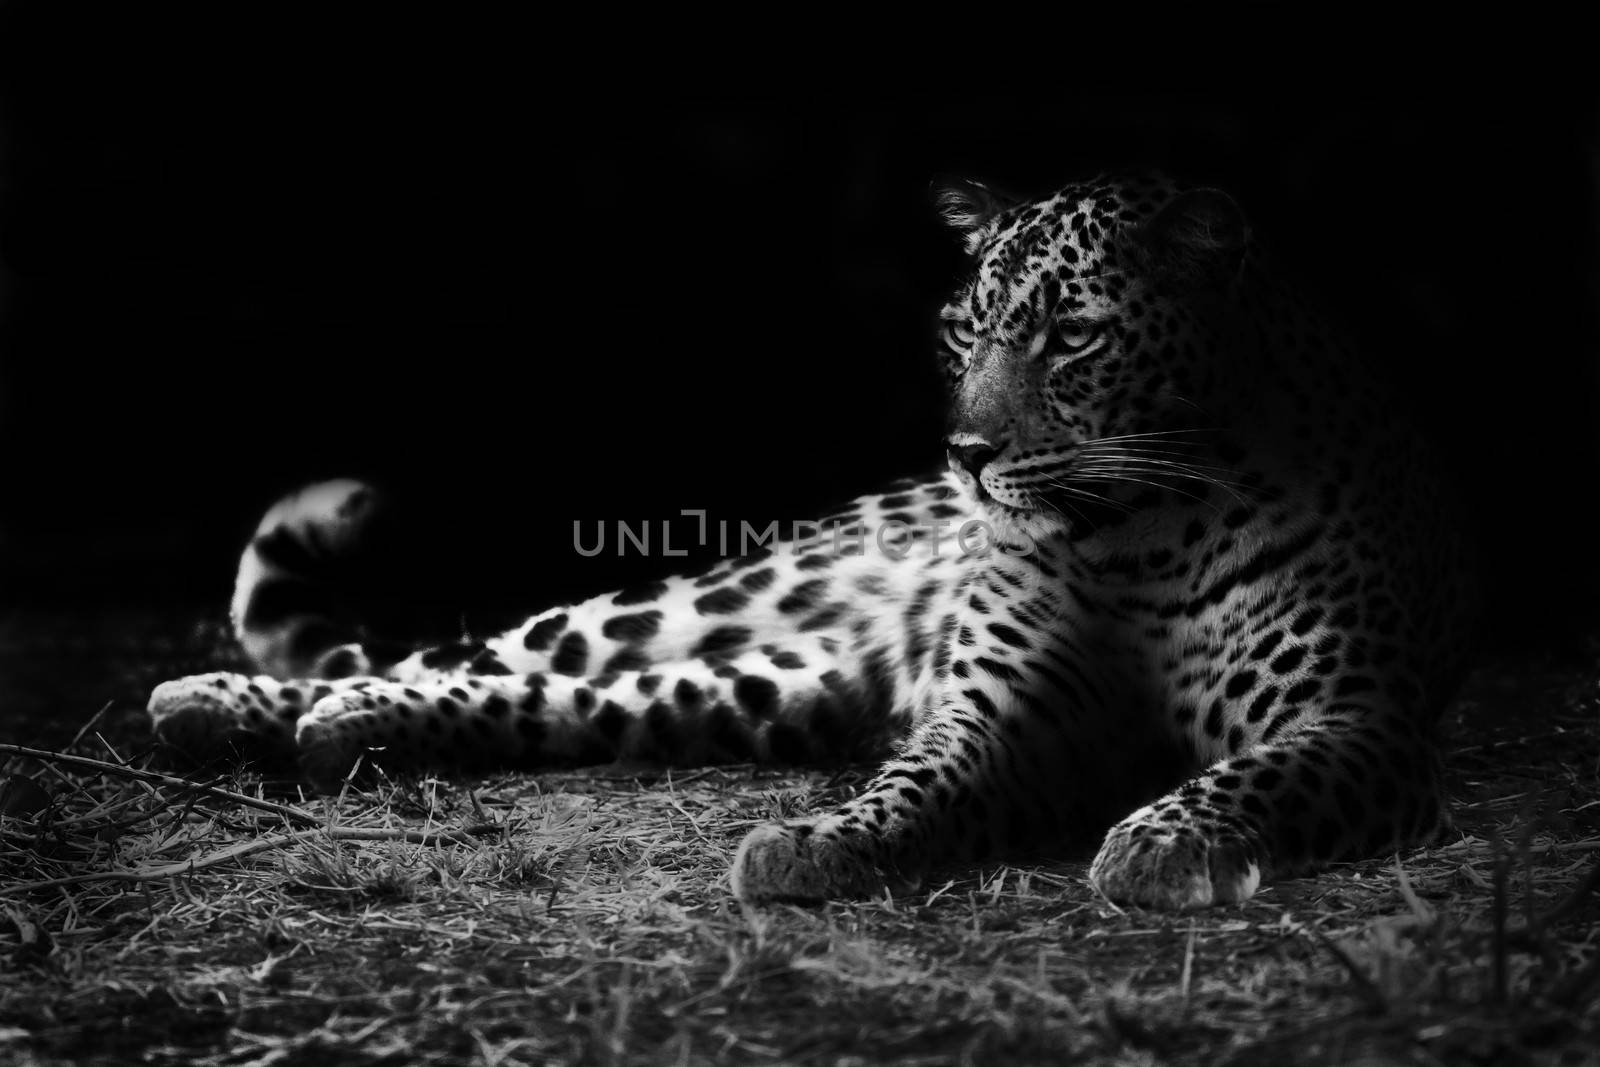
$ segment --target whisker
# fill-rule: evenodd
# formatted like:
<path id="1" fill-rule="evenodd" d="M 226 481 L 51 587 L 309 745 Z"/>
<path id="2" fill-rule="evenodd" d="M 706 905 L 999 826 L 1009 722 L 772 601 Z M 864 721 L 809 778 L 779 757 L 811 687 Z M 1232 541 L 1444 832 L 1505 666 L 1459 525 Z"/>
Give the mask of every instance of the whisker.
<path id="1" fill-rule="evenodd" d="M 1161 455 L 1141 454 L 1121 449 L 1111 450 L 1107 449 L 1088 455 L 1090 462 L 1084 463 L 1077 469 L 1111 471 L 1124 470 L 1148 473 L 1170 473 L 1176 476 L 1193 478 L 1221 486 L 1225 485 L 1244 490 L 1252 488 L 1249 484 L 1240 480 L 1235 469 L 1210 464 L 1196 463 L 1171 459 Z"/>
<path id="2" fill-rule="evenodd" d="M 1085 472 L 1110 473 L 1114 474 L 1124 472 L 1158 475 L 1164 474 L 1181 478 L 1186 478 L 1236 490 L 1248 490 L 1252 488 L 1249 484 L 1237 480 L 1206 473 L 1203 469 L 1186 467 L 1181 465 L 1145 461 L 1108 464 L 1087 464 L 1074 469 L 1074 473 Z"/>
<path id="3" fill-rule="evenodd" d="M 1089 502 L 1112 507 L 1130 514 L 1134 508 L 1124 503 L 1103 495 L 1081 488 L 1052 480 L 1049 484 L 1060 490 L 1083 499 Z"/>
<path id="4" fill-rule="evenodd" d="M 1087 474 L 1077 472 L 1081 475 L 1097 480 L 1109 482 L 1130 482 L 1144 485 L 1160 490 L 1174 492 L 1208 506 L 1217 511 L 1222 510 L 1217 505 L 1205 499 L 1179 487 L 1127 476 L 1119 473 L 1110 475 L 1098 474 Z"/>
<path id="5" fill-rule="evenodd" d="M 1215 478 L 1222 481 L 1245 485 L 1236 471 L 1230 468 L 1201 464 L 1194 464 L 1158 457 L 1120 456 L 1096 456 L 1085 462 L 1075 464 L 1073 469 L 1094 469 L 1111 470 L 1124 468 L 1133 469 L 1163 470 Z"/>
<path id="6" fill-rule="evenodd" d="M 1052 501 L 1038 493 L 1028 492 L 1028 498 L 1037 504 L 1048 508 L 1065 518 L 1067 514 Z M 1075 508 L 1063 502 L 1072 512 L 1075 517 L 1080 521 L 1087 523 L 1086 517 Z"/>
<path id="7" fill-rule="evenodd" d="M 1169 430 L 1119 435 L 1111 435 L 1090 439 L 1079 444 L 1085 445 L 1140 439 L 1161 438 L 1173 438 L 1183 435 L 1198 435 L 1219 432 L 1222 427 L 1206 427 L 1184 430 Z"/>
<path id="8" fill-rule="evenodd" d="M 1191 462 L 1187 457 L 1172 458 L 1173 454 L 1157 452 L 1152 450 L 1122 450 L 1118 449 L 1080 453 L 1080 457 L 1085 457 L 1091 460 L 1123 460 L 1128 459 L 1168 465 L 1196 471 L 1217 471 L 1232 474 L 1238 473 L 1234 468 L 1211 464 Z"/>

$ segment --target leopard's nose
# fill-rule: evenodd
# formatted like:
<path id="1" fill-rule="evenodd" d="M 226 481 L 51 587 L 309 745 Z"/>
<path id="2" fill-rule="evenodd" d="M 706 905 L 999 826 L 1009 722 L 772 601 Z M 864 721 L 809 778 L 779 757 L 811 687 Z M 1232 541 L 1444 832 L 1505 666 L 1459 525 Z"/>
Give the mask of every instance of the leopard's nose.
<path id="1" fill-rule="evenodd" d="M 964 435 L 960 438 L 953 437 L 947 440 L 947 454 L 952 464 L 960 467 L 965 470 L 976 480 L 984 467 L 992 461 L 1003 450 L 1006 442 L 993 443 L 979 438 Z"/>

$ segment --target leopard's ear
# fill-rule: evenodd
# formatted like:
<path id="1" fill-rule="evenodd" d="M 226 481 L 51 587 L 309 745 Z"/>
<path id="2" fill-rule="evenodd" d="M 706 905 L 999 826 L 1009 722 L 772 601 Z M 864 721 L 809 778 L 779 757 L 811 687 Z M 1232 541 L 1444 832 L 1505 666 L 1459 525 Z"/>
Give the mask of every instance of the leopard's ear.
<path id="1" fill-rule="evenodd" d="M 1216 189 L 1201 188 L 1180 193 L 1135 230 L 1134 239 L 1150 267 L 1179 282 L 1194 282 L 1227 276 L 1237 271 L 1249 242 L 1250 232 L 1242 210 L 1230 196 Z"/>
<path id="2" fill-rule="evenodd" d="M 1014 198 L 999 192 L 982 183 L 966 179 L 944 179 L 934 183 L 936 204 L 945 223 L 964 235 L 968 254 L 975 251 L 997 216 L 1017 202 Z"/>

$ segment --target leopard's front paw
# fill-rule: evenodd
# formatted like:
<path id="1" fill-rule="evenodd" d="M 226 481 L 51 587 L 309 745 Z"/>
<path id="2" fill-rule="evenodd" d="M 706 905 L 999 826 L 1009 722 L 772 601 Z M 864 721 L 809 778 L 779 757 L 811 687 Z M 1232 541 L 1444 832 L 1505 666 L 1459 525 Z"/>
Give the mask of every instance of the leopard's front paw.
<path id="1" fill-rule="evenodd" d="M 1160 820 L 1152 807 L 1130 815 L 1109 832 L 1090 869 L 1091 882 L 1111 900 L 1169 909 L 1187 909 L 1246 900 L 1255 893 L 1266 873 L 1266 853 L 1255 842 L 1233 830 L 1218 826 Z"/>
<path id="2" fill-rule="evenodd" d="M 865 851 L 834 833 L 819 832 L 811 822 L 763 825 L 746 836 L 736 855 L 730 873 L 733 891 L 745 903 L 781 901 L 812 903 L 840 897 L 860 897 L 870 895 L 885 886 L 886 877 Z"/>
<path id="3" fill-rule="evenodd" d="M 386 750 L 391 740 L 373 695 L 361 689 L 353 689 L 320 699 L 297 724 L 295 737 L 301 771 L 314 787 L 327 793 L 337 790 L 359 758 L 373 749 Z"/>
<path id="4" fill-rule="evenodd" d="M 186 758 L 199 762 L 228 757 L 281 758 L 292 752 L 294 742 L 290 722 L 284 720 L 249 677 L 221 672 L 168 681 L 155 687 L 146 706 L 157 738 L 164 746 Z"/>

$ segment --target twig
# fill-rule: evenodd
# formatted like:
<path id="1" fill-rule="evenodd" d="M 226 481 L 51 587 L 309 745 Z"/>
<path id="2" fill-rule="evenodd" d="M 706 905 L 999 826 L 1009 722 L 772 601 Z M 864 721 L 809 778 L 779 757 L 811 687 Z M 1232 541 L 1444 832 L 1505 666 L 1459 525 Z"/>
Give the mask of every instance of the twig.
<path id="1" fill-rule="evenodd" d="M 237 844 L 202 857 L 140 870 L 95 872 L 15 885 L 0 891 L 1 896 L 59 886 L 99 881 L 149 882 L 187 874 L 259 852 L 285 847 L 304 841 L 319 839 L 383 841 L 400 841 L 423 845 L 433 845 L 442 843 L 477 844 L 477 838 L 454 830 L 427 834 L 416 831 L 383 828 L 319 827 L 315 829 L 259 838 Z"/>
<path id="2" fill-rule="evenodd" d="M 0 744 L 0 753 L 22 755 L 131 779 L 162 784 L 276 814 L 296 824 L 308 827 L 321 827 L 321 822 L 314 816 L 294 808 L 220 788 L 202 785 L 183 778 L 146 771 L 85 757 L 9 744 Z"/>
<path id="3" fill-rule="evenodd" d="M 112 706 L 114 702 L 108 701 L 99 708 L 77 731 L 67 748 L 75 748 L 89 731 L 94 728 Z"/>

